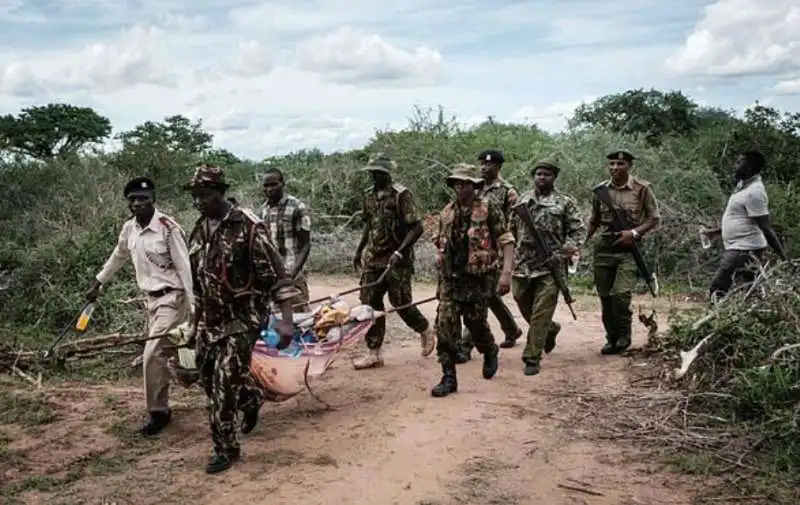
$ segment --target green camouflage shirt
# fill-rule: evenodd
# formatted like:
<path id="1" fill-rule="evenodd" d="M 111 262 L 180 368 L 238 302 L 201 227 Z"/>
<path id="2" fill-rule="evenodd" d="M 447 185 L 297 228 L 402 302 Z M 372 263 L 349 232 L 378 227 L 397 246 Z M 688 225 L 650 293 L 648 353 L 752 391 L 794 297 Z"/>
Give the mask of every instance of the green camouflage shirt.
<path id="1" fill-rule="evenodd" d="M 213 226 L 205 217 L 198 220 L 189 237 L 189 250 L 194 287 L 197 302 L 198 332 L 206 342 L 214 342 L 226 336 L 244 332 L 257 331 L 269 317 L 271 299 L 278 303 L 292 298 L 298 294 L 287 274 L 277 251 L 269 238 L 263 222 L 249 210 L 232 203 L 228 214 Z"/>
<path id="2" fill-rule="evenodd" d="M 409 230 L 420 221 L 416 206 L 410 191 L 400 184 L 393 183 L 387 189 L 378 191 L 371 187 L 366 193 L 363 202 L 363 220 L 368 229 L 368 240 L 364 250 L 363 261 L 365 270 L 384 269 L 387 265 L 391 254 L 399 248 Z M 413 267 L 414 252 L 412 247 L 406 251 L 402 260 L 398 263 L 398 267 Z"/>
<path id="3" fill-rule="evenodd" d="M 503 179 L 498 177 L 491 185 L 485 185 L 481 190 L 480 195 L 486 197 L 503 212 L 507 220 L 510 215 L 511 209 L 515 204 L 519 196 L 517 190 L 509 183 Z"/>
<path id="4" fill-rule="evenodd" d="M 564 247 L 581 247 L 586 239 L 586 229 L 581 217 L 576 201 L 572 197 L 554 189 L 550 195 L 541 198 L 536 195 L 535 190 L 528 191 L 520 197 L 519 201 L 527 205 L 539 232 L 555 252 Z M 517 277 L 533 278 L 548 274 L 549 270 L 540 265 L 547 259 L 536 254 L 535 239 L 516 213 L 514 212 L 510 221 L 512 232 L 517 239 L 516 244 L 513 275 Z"/>

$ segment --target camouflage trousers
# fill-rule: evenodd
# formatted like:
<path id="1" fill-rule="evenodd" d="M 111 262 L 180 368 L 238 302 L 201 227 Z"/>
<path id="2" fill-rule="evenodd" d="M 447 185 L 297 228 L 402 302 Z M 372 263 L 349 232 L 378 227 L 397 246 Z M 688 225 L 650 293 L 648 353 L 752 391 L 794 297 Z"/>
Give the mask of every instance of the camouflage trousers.
<path id="1" fill-rule="evenodd" d="M 382 282 L 376 285 L 362 288 L 360 292 L 360 302 L 380 311 L 385 310 L 384 297 L 388 294 L 389 301 L 394 308 L 410 304 L 413 300 L 412 293 L 412 282 L 413 270 L 409 268 L 396 268 L 389 272 Z M 405 324 L 419 334 L 428 329 L 430 323 L 417 307 L 410 307 L 397 311 L 398 314 Z M 377 319 L 366 335 L 367 347 L 372 350 L 380 349 L 383 343 L 386 331 L 386 319 L 382 317 Z M 364 286 L 376 282 L 383 272 L 379 270 L 366 270 L 361 274 L 360 285 Z"/>
<path id="2" fill-rule="evenodd" d="M 257 337 L 255 333 L 242 333 L 228 336 L 212 343 L 208 343 L 198 339 L 196 359 L 200 373 L 200 382 L 210 402 L 209 422 L 215 451 L 222 454 L 240 449 L 238 430 L 240 422 L 239 411 L 256 406 L 260 408 L 263 401 L 263 395 L 250 374 L 250 366 L 253 348 Z"/>
<path id="3" fill-rule="evenodd" d="M 490 331 L 488 323 L 488 296 L 478 301 L 457 301 L 446 297 L 440 298 L 437 310 L 436 321 L 437 345 L 436 349 L 439 362 L 445 364 L 451 363 L 455 360 L 460 347 L 462 320 L 465 327 L 470 331 L 475 348 L 482 354 L 489 354 L 496 353 L 499 349 Z"/>

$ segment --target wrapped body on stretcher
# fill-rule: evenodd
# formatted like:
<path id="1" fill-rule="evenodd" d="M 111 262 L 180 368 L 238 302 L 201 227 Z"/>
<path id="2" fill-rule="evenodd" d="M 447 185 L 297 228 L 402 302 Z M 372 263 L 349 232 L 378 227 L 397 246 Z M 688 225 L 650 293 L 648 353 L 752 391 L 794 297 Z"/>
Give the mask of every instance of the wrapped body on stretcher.
<path id="1" fill-rule="evenodd" d="M 305 389 L 307 378 L 320 376 L 330 367 L 341 350 L 354 346 L 361 342 L 375 319 L 384 314 L 367 305 L 357 305 L 351 308 L 344 301 L 336 300 L 330 303 L 317 306 L 314 311 L 293 314 L 295 334 L 289 347 L 279 350 L 275 347 L 278 337 L 274 330 L 275 323 L 280 320 L 280 315 L 272 314 L 255 345 L 250 369 L 254 377 L 271 401 L 283 401 Z M 190 377 L 197 374 L 193 350 L 181 349 L 179 355 L 180 364 L 172 362 L 170 366 L 174 378 L 186 387 L 194 382 Z"/>

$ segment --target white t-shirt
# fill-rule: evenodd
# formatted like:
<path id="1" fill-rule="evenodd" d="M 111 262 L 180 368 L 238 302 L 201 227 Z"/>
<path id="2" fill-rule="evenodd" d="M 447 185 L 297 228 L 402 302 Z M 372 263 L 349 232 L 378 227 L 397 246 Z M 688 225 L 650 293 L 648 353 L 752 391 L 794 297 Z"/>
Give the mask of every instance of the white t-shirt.
<path id="1" fill-rule="evenodd" d="M 722 218 L 721 234 L 725 250 L 739 250 L 748 251 L 766 248 L 768 244 L 764 235 L 756 223 L 755 218 L 768 215 L 768 196 L 760 175 L 756 175 L 744 181 L 740 181 L 730 198 Z"/>

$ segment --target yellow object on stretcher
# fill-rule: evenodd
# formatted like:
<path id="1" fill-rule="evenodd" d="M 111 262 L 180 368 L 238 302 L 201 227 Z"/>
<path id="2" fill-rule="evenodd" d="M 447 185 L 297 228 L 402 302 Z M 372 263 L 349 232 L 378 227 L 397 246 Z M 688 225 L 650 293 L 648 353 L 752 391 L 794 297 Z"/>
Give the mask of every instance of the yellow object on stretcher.
<path id="1" fill-rule="evenodd" d="M 318 340 L 321 341 L 325 339 L 330 329 L 347 323 L 350 317 L 350 310 L 346 307 L 335 308 L 329 305 L 324 305 L 316 316 L 316 321 L 314 325 L 314 330 Z"/>

